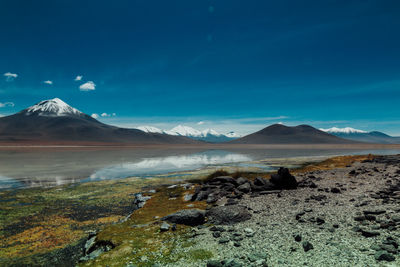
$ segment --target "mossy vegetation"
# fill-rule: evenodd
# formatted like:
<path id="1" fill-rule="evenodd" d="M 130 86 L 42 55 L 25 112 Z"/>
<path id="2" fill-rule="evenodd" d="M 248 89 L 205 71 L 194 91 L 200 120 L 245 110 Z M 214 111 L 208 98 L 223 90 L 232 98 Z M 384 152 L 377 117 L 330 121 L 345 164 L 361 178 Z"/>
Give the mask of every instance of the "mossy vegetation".
<path id="1" fill-rule="evenodd" d="M 115 248 L 95 259 L 81 264 L 81 266 L 123 266 L 129 262 L 141 266 L 151 266 L 155 263 L 165 264 L 175 262 L 182 258 L 191 261 L 195 261 L 205 259 L 212 256 L 211 252 L 204 250 L 190 250 L 188 247 L 188 253 L 174 253 L 177 246 L 181 247 L 188 246 L 187 235 L 190 228 L 182 225 L 178 225 L 175 231 L 160 232 L 160 218 L 180 210 L 194 208 L 205 209 L 207 203 L 203 202 L 190 202 L 184 201 L 184 195 L 193 193 L 193 189 L 186 189 L 182 186 L 178 186 L 171 188 L 164 186 L 159 188 L 157 192 L 153 194 L 151 199 L 147 201 L 144 207 L 134 212 L 128 220 L 122 223 L 110 225 L 106 227 L 97 234 L 97 242 L 105 241 L 113 243 Z"/>
<path id="2" fill-rule="evenodd" d="M 30 264 L 33 258 L 41 257 L 53 251 L 58 250 L 83 238 L 86 230 L 100 229 L 106 225 L 115 223 L 126 217 L 133 209 L 134 193 L 140 192 L 144 186 L 159 186 L 164 179 L 152 179 L 128 178 L 128 179 L 86 183 L 74 185 L 61 186 L 50 188 L 40 188 L 0 191 L 0 197 L 1 201 L 0 210 L 0 265 L 7 265 L 12 262 L 17 262 L 21 264 Z"/>

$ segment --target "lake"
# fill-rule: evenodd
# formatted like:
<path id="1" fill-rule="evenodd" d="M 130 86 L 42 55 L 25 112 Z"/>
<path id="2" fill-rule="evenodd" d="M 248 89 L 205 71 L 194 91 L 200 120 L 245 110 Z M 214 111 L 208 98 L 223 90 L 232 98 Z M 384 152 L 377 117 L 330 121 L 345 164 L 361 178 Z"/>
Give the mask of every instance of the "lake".
<path id="1" fill-rule="evenodd" d="M 292 163 L 295 158 L 297 163 L 313 160 L 321 160 L 327 157 L 337 155 L 370 154 L 399 154 L 400 150 L 367 150 L 303 149 L 217 149 L 153 149 L 145 148 L 141 149 L 113 148 L 104 149 L 94 148 L 51 148 L 33 149 L 12 148 L 0 150 L 0 189 L 63 185 L 64 184 L 112 179 L 118 179 L 135 176 L 144 177 L 160 174 L 181 172 L 200 169 L 207 167 L 219 167 L 228 166 L 242 168 L 256 168 L 266 171 L 276 169 L 276 159 L 289 159 L 281 161 L 281 165 L 285 166 Z"/>

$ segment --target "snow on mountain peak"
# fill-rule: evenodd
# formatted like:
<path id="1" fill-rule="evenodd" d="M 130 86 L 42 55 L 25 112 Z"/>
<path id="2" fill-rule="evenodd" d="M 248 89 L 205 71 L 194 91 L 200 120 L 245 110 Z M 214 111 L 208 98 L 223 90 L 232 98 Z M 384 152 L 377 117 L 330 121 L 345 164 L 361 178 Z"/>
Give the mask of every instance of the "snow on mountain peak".
<path id="1" fill-rule="evenodd" d="M 193 137 L 200 137 L 202 136 L 202 132 L 193 128 L 188 126 L 179 125 L 168 131 L 169 134 L 174 135 L 184 136 Z"/>
<path id="2" fill-rule="evenodd" d="M 207 129 L 205 130 L 204 130 L 201 132 L 203 136 L 203 137 L 207 137 L 209 135 L 217 136 L 221 136 L 223 134 L 221 134 L 216 131 L 212 129 Z"/>
<path id="3" fill-rule="evenodd" d="M 34 113 L 38 113 L 38 115 L 43 116 L 56 116 L 75 115 L 79 115 L 83 114 L 83 113 L 76 109 L 70 106 L 60 99 L 58 98 L 53 98 L 55 99 L 44 100 L 30 107 L 23 111 L 26 115 L 30 115 Z"/>
<path id="4" fill-rule="evenodd" d="M 341 128 L 334 127 L 327 129 L 322 129 L 322 128 L 319 130 L 329 133 L 343 133 L 347 134 L 362 133 L 368 133 L 365 131 L 356 129 L 349 127 Z"/>
<path id="5" fill-rule="evenodd" d="M 152 126 L 138 126 L 140 127 L 136 127 L 136 129 L 143 131 L 147 133 L 162 133 L 160 134 L 164 133 L 164 131 L 156 127 Z"/>
<path id="6" fill-rule="evenodd" d="M 183 136 L 199 140 L 216 142 L 226 141 L 232 139 L 242 137 L 234 132 L 230 132 L 227 134 L 222 134 L 212 129 L 207 129 L 200 131 L 189 126 L 179 125 L 169 130 L 163 130 L 153 126 L 139 126 L 135 128 L 148 133 L 157 133 L 173 135 L 178 136 Z"/>

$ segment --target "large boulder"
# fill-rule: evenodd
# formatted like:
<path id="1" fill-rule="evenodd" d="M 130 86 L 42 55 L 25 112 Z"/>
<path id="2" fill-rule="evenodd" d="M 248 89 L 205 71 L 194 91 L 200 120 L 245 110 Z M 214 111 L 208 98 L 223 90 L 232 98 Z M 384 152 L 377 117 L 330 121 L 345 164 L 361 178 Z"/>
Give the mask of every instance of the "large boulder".
<path id="1" fill-rule="evenodd" d="M 263 191 L 268 191 L 277 189 L 274 184 L 270 181 L 266 179 L 258 177 L 257 177 L 251 185 L 252 189 L 252 191 L 258 192 Z"/>
<path id="2" fill-rule="evenodd" d="M 248 220 L 251 218 L 251 214 L 249 212 L 246 207 L 237 205 L 230 205 L 228 206 L 219 206 L 213 207 L 207 211 L 206 215 L 208 218 L 209 222 L 216 224 L 223 224 L 227 225 L 236 223 Z"/>
<path id="3" fill-rule="evenodd" d="M 230 176 L 218 176 L 220 177 L 216 177 L 209 181 L 210 184 L 233 184 L 235 186 L 239 185 L 238 184 L 238 183 L 235 179 Z"/>
<path id="4" fill-rule="evenodd" d="M 170 222 L 171 223 L 182 224 L 191 226 L 195 226 L 203 224 L 205 220 L 205 211 L 197 209 L 185 209 L 172 214 L 166 216 L 161 219 L 161 220 Z"/>
<path id="5" fill-rule="evenodd" d="M 276 174 L 271 175 L 271 180 L 270 178 L 271 183 L 273 183 L 276 188 L 283 189 L 296 189 L 298 185 L 298 184 L 294 176 L 290 174 L 289 170 L 286 168 L 282 168 L 281 166 Z"/>

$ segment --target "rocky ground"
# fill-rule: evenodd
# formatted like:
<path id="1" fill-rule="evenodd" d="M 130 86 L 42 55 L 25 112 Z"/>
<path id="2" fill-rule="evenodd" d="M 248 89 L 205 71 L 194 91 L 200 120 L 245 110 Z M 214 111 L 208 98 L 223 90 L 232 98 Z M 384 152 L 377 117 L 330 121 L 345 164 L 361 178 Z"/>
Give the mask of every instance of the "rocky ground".
<path id="1" fill-rule="evenodd" d="M 293 177 L 284 170 L 270 180 L 258 179 L 251 181 L 245 178 L 235 179 L 226 176 L 212 179 L 197 187 L 194 195 L 184 196 L 193 200 L 206 200 L 209 205 L 206 211 L 190 211 L 197 214 L 177 214 L 164 218 L 164 231 L 173 231 L 168 227 L 174 223 L 185 223 L 190 218 L 200 217 L 190 224 L 199 226 L 191 227 L 190 240 L 193 244 L 190 249 L 206 249 L 212 252 L 212 258 L 189 263 L 183 258 L 166 266 L 388 266 L 400 266 L 399 246 L 400 242 L 400 156 L 380 156 L 373 159 L 354 163 L 343 168 L 314 171 L 296 174 L 297 188 L 293 187 Z M 175 253 L 184 253 L 188 248 L 176 247 Z M 204 225 L 202 217 L 203 213 L 207 221 Z"/>

